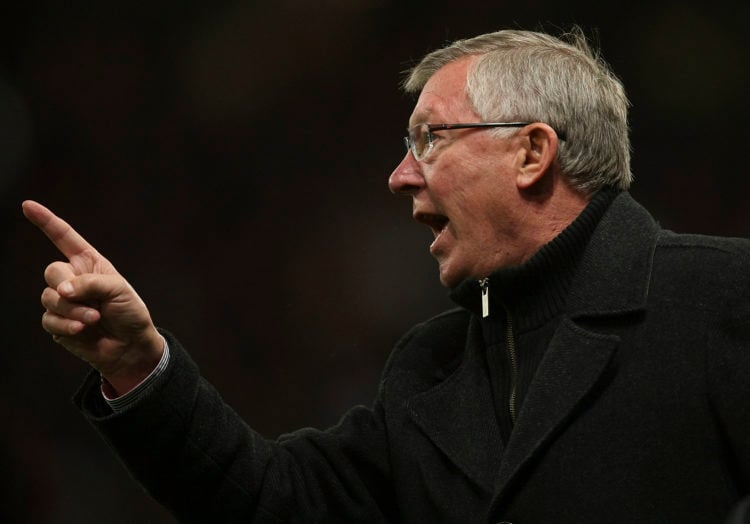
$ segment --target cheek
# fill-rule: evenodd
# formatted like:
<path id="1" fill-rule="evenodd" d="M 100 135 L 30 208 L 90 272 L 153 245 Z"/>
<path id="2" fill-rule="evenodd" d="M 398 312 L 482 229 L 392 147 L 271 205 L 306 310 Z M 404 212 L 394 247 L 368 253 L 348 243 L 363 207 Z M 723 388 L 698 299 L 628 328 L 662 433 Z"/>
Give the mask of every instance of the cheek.
<path id="1" fill-rule="evenodd" d="M 487 246 L 496 244 L 500 240 L 508 238 L 509 233 L 515 228 L 511 202 L 504 199 L 502 194 L 489 188 L 483 187 L 472 193 L 463 196 L 461 203 L 459 228 L 462 237 L 473 242 Z"/>
<path id="2" fill-rule="evenodd" d="M 470 208 L 474 206 L 482 186 L 487 183 L 486 177 L 487 169 L 472 156 L 466 154 L 458 156 L 445 154 L 439 159 L 438 163 L 433 166 L 431 180 L 432 191 L 453 207 L 460 208 Z"/>

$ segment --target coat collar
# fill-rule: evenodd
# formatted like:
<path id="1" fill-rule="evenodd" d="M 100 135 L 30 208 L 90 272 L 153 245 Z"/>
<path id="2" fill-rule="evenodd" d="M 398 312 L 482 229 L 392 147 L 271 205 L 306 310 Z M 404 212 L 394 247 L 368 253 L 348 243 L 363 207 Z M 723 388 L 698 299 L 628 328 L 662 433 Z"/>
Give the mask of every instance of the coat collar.
<path id="1" fill-rule="evenodd" d="M 533 459 L 543 451 L 576 415 L 577 409 L 583 399 L 593 394 L 619 343 L 617 335 L 590 331 L 576 322 L 585 318 L 632 313 L 645 308 L 658 227 L 649 214 L 626 193 L 621 193 L 612 203 L 591 237 L 571 286 L 565 318 L 556 332 L 531 384 L 511 437 L 504 450 L 496 423 L 490 385 L 480 359 L 485 357 L 478 320 L 473 317 L 469 325 L 464 361 L 454 374 L 437 386 L 412 398 L 408 405 L 412 418 L 435 444 L 467 477 L 495 494 L 493 507 L 498 507 L 521 472 L 533 466 Z"/>
<path id="2" fill-rule="evenodd" d="M 584 254 L 570 290 L 566 309 L 571 318 L 631 313 L 645 308 L 649 287 L 653 257 L 659 227 L 648 212 L 627 193 L 623 192 L 615 198 L 594 232 Z"/>

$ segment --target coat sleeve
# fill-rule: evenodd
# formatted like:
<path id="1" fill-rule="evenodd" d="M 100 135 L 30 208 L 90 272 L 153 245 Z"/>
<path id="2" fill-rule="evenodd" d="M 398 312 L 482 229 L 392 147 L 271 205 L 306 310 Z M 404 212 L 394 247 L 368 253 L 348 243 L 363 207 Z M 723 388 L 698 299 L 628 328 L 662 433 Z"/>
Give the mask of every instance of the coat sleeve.
<path id="1" fill-rule="evenodd" d="M 726 454 L 723 458 L 740 495 L 750 494 L 750 316 L 750 275 L 738 270 L 735 274 L 743 276 L 742 282 L 728 290 L 729 297 L 717 315 L 717 322 L 707 335 L 706 353 L 707 389 L 710 403 L 721 431 L 724 435 L 727 443 Z"/>
<path id="2" fill-rule="evenodd" d="M 218 393 L 200 374 L 196 365 L 174 337 L 165 331 L 171 351 L 169 366 L 157 380 L 150 394 L 122 413 L 113 413 L 101 396 L 99 376 L 92 372 L 74 398 L 79 408 L 119 456 L 132 475 L 152 497 L 169 509 L 181 522 L 377 522 L 391 521 L 393 500 L 389 480 L 389 461 L 382 405 L 379 394 L 372 409 L 357 407 L 349 411 L 336 426 L 326 431 L 304 429 L 270 442 L 255 432 L 224 402 Z"/>

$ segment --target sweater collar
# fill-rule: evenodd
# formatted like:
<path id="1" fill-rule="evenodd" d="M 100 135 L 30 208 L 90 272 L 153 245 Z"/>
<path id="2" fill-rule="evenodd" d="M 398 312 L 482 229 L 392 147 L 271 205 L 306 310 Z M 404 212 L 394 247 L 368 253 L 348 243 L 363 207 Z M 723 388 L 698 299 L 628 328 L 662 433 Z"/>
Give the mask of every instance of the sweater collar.
<path id="1" fill-rule="evenodd" d="M 505 310 L 512 311 L 521 331 L 535 327 L 554 317 L 564 309 L 569 289 L 579 263 L 596 226 L 619 191 L 613 188 L 606 188 L 596 193 L 587 206 L 569 226 L 522 265 L 503 268 L 491 274 L 483 285 L 475 279 L 466 280 L 451 291 L 450 296 L 453 301 L 478 315 L 482 315 L 482 287 L 486 290 L 488 301 L 487 307 L 490 315 L 505 314 Z"/>

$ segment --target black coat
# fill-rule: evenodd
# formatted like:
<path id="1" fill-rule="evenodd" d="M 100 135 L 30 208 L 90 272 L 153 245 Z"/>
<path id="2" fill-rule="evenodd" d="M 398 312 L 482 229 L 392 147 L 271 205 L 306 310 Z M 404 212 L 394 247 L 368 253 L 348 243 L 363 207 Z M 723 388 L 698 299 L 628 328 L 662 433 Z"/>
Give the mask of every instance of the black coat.
<path id="1" fill-rule="evenodd" d="M 750 393 L 750 241 L 678 235 L 660 229 L 646 211 L 624 193 L 613 202 L 592 236 L 570 289 L 565 314 L 529 388 L 508 443 L 501 442 L 485 368 L 481 331 L 474 315 L 463 309 L 452 310 L 415 327 L 397 344 L 386 367 L 373 408 L 355 407 L 333 428 L 326 431 L 303 429 L 271 443 L 249 429 L 222 401 L 175 339 L 167 334 L 172 357 L 151 394 L 125 413 L 113 415 L 101 398 L 98 377 L 91 375 L 76 397 L 80 407 L 150 493 L 185 521 L 330 522 L 401 522 L 635 523 L 721 522 L 741 496 L 750 490 L 750 418 L 746 410 Z"/>

